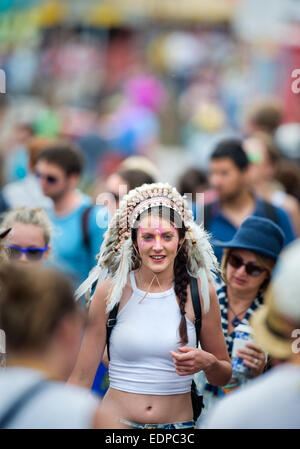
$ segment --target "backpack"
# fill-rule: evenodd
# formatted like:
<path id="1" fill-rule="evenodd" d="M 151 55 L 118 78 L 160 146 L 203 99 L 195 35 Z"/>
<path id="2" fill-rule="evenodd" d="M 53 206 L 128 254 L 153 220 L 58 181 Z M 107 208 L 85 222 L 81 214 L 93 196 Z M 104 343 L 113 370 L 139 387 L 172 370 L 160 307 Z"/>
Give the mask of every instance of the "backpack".
<path id="1" fill-rule="evenodd" d="M 91 246 L 90 237 L 88 230 L 88 219 L 93 207 L 93 205 L 89 205 L 83 212 L 81 219 L 81 226 L 83 238 L 84 247 L 89 251 L 91 250 Z"/>
<path id="2" fill-rule="evenodd" d="M 196 335 L 196 347 L 198 346 L 200 331 L 201 330 L 202 318 L 201 305 L 199 295 L 197 280 L 196 278 L 191 277 L 190 287 L 195 317 L 195 323 L 194 323 Z M 193 418 L 195 422 L 199 417 L 204 406 L 203 401 L 203 396 L 198 394 L 196 385 L 193 379 L 191 389 L 191 395 L 193 410 Z M 119 306 L 118 302 L 111 311 L 108 318 L 106 326 L 106 342 L 108 359 L 110 360 L 109 345 L 111 332 L 117 321 L 117 315 Z"/>

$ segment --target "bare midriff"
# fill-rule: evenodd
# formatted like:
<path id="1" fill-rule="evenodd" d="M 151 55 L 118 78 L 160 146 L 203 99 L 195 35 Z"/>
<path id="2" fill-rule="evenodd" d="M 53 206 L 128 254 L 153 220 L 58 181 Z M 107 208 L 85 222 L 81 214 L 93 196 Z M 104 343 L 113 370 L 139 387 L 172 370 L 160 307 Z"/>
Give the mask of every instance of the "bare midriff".
<path id="1" fill-rule="evenodd" d="M 140 424 L 161 424 L 186 421 L 191 420 L 193 414 L 192 410 L 191 395 L 190 393 L 171 395 L 150 395 L 130 393 L 110 388 L 102 400 L 103 411 L 105 408 L 119 418 L 132 422 Z"/>

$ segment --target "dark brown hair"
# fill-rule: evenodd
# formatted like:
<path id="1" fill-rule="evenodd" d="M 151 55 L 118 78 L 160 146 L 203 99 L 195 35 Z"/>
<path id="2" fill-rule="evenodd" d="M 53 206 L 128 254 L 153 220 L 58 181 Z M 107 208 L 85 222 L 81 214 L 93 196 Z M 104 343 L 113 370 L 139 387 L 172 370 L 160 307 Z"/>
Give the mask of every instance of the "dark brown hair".
<path id="1" fill-rule="evenodd" d="M 155 179 L 149 174 L 141 169 L 119 169 L 117 172 L 120 177 L 125 180 L 128 186 L 129 191 L 143 185 L 144 184 L 151 184 L 155 182 Z"/>
<path id="2" fill-rule="evenodd" d="M 80 175 L 83 169 L 83 158 L 81 153 L 79 149 L 75 145 L 68 142 L 61 141 L 50 145 L 37 155 L 36 162 L 43 160 L 49 163 L 56 165 L 62 169 L 66 174 L 68 176 L 74 174 Z"/>
<path id="3" fill-rule="evenodd" d="M 7 351 L 20 352 L 27 350 L 41 350 L 46 346 L 58 325 L 65 316 L 77 312 L 79 309 L 74 299 L 72 286 L 63 275 L 52 269 L 40 267 L 32 267 L 27 264 L 15 264 L 7 262 L 0 266 L 0 327 L 6 332 Z"/>
<path id="4" fill-rule="evenodd" d="M 248 113 L 249 120 L 256 128 L 271 134 L 274 133 L 277 128 L 280 124 L 282 120 L 282 108 L 280 104 L 276 101 L 270 99 L 256 104 L 253 104 L 251 109 Z"/>
<path id="5" fill-rule="evenodd" d="M 187 288 L 190 283 L 190 277 L 187 270 L 187 253 L 185 243 L 184 241 L 183 243 L 179 248 L 174 264 L 174 287 L 176 295 L 179 300 L 179 306 L 181 314 L 181 319 L 179 329 L 180 343 L 184 345 L 188 342 L 187 329 L 185 315 L 185 305 L 187 301 Z M 172 209 L 161 206 L 156 206 L 145 211 L 138 217 L 136 224 L 146 215 L 156 214 L 160 217 L 168 219 L 175 226 L 178 231 L 180 240 L 185 237 L 186 229 L 182 220 L 178 213 Z M 132 228 L 132 241 L 136 249 L 135 254 L 138 252 L 137 245 L 137 225 Z M 134 262 L 134 269 L 139 268 L 136 259 Z"/>

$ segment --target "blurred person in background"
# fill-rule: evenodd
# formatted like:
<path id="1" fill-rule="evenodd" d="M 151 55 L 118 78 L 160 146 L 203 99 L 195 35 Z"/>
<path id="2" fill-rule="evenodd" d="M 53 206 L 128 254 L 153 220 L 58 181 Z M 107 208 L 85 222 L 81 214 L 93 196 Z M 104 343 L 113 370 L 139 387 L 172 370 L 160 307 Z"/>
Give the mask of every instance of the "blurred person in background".
<path id="1" fill-rule="evenodd" d="M 6 228 L 1 228 L 0 233 L 0 265 L 4 262 L 8 260 L 7 254 L 5 248 L 5 239 L 11 230 L 11 228 L 5 229 Z"/>
<path id="2" fill-rule="evenodd" d="M 98 400 L 88 391 L 65 383 L 74 365 L 80 345 L 80 341 L 86 319 L 75 302 L 71 285 L 61 274 L 53 270 L 29 265 L 8 263 L 0 266 L 0 327 L 5 331 L 7 350 L 7 367 L 0 371 L 0 390 L 1 394 L 0 413 L 0 428 L 21 429 L 108 428 L 113 424 L 112 420 L 102 413 Z"/>
<path id="3" fill-rule="evenodd" d="M 26 149 L 28 156 L 28 174 L 21 180 L 6 184 L 3 189 L 3 196 L 10 209 L 13 209 L 17 207 L 39 207 L 48 209 L 53 206 L 52 201 L 50 198 L 44 195 L 40 185 L 36 178 L 34 172 L 38 154 L 42 152 L 44 148 L 50 145 L 52 141 L 48 138 L 33 136 L 35 137 L 30 138 L 26 144 Z"/>
<path id="4" fill-rule="evenodd" d="M 32 123 L 21 122 L 20 123 L 16 123 L 12 131 L 11 137 L 7 139 L 6 151 L 5 158 L 5 176 L 7 181 L 11 182 L 22 179 L 27 175 L 28 167 L 28 160 L 27 145 L 29 141 L 34 135 L 34 129 Z"/>
<path id="5" fill-rule="evenodd" d="M 240 139 L 224 139 L 218 143 L 210 158 L 210 166 L 209 179 L 210 185 L 215 191 L 219 199 L 205 205 L 204 210 L 204 225 L 206 229 L 212 236 L 212 242 L 223 241 L 230 241 L 243 221 L 250 216 L 259 216 L 268 218 L 275 222 L 283 230 L 285 238 L 284 243 L 286 245 L 291 242 L 296 237 L 290 220 L 286 212 L 281 208 L 270 203 L 255 195 L 249 187 L 249 167 L 250 163 L 244 150 Z M 215 253 L 219 261 L 221 261 L 222 253 L 221 246 L 214 246 Z"/>
<path id="6" fill-rule="evenodd" d="M 212 200 L 211 191 L 207 189 L 209 188 L 208 179 L 206 172 L 197 168 L 189 168 L 182 173 L 178 180 L 178 190 L 181 195 L 187 195 L 187 199 L 189 206 L 193 211 L 194 216 L 195 220 L 203 218 L 203 209 L 204 203 Z M 197 195 L 198 194 L 204 194 L 202 195 Z"/>
<path id="7" fill-rule="evenodd" d="M 191 195 L 192 203 L 195 203 L 197 200 L 197 193 L 204 193 L 208 187 L 208 181 L 207 176 L 205 172 L 199 169 L 195 168 L 189 168 L 183 172 L 179 178 L 178 183 L 178 190 L 181 195 L 187 194 Z"/>
<path id="8" fill-rule="evenodd" d="M 151 156 L 155 150 L 160 139 L 160 126 L 159 113 L 164 106 L 166 99 L 166 92 L 165 88 L 158 78 L 147 73 L 130 76 L 123 83 L 112 107 L 108 115 L 104 117 L 104 120 L 100 120 L 99 124 L 100 135 L 112 148 L 116 148 L 125 158 L 134 155 L 143 155 L 147 157 Z"/>
<path id="9" fill-rule="evenodd" d="M 0 154 L 0 214 L 8 210 L 9 208 L 9 206 L 6 201 L 3 193 L 4 186 L 5 188 L 4 181 L 4 159 L 2 154 Z M 0 219 L 1 221 L 1 217 L 0 215 Z"/>
<path id="10" fill-rule="evenodd" d="M 43 262 L 48 259 L 51 248 L 50 243 L 52 232 L 52 228 L 50 220 L 44 210 L 40 208 L 20 208 L 9 211 L 5 214 L 2 224 L 3 227 L 12 229 L 5 241 L 5 245 L 7 256 L 11 261 L 15 261 L 35 264 Z"/>
<path id="11" fill-rule="evenodd" d="M 273 139 L 269 135 L 261 133 L 256 133 L 244 140 L 243 147 L 246 152 L 250 162 L 249 171 L 249 182 L 251 187 L 255 194 L 261 197 L 265 200 L 284 209 L 288 214 L 291 219 L 296 236 L 300 236 L 300 205 L 296 198 L 286 193 L 283 186 L 278 182 L 277 173 L 281 158 L 280 154 L 274 143 Z"/>
<path id="12" fill-rule="evenodd" d="M 264 99 L 251 104 L 247 112 L 246 111 L 245 131 L 246 135 L 250 135 L 256 132 L 262 132 L 274 137 L 275 134 L 283 119 L 282 107 L 280 103 L 277 99 Z"/>
<path id="13" fill-rule="evenodd" d="M 119 203 L 124 195 L 128 193 L 131 190 L 144 184 L 151 184 L 157 182 L 159 177 L 159 172 L 154 163 L 145 157 L 139 156 L 133 156 L 125 159 L 118 167 L 118 169 L 107 178 L 103 188 L 105 194 L 111 195 L 111 197 L 108 196 L 106 200 L 110 216 L 113 216 L 115 212 L 119 207 Z M 104 195 L 103 200 L 105 201 Z"/>
<path id="14" fill-rule="evenodd" d="M 106 209 L 92 204 L 92 199 L 77 189 L 83 165 L 81 154 L 77 148 L 67 142 L 60 142 L 51 145 L 38 155 L 35 171 L 44 194 L 53 200 L 53 210 L 48 211 L 53 227 L 52 249 L 54 266 L 61 270 L 71 278 L 75 288 L 86 277 L 93 266 L 102 241 L 103 234 L 107 226 Z"/>
<path id="15" fill-rule="evenodd" d="M 284 186 L 286 193 L 295 197 L 300 204 L 300 164 L 284 159 L 280 161 L 276 178 L 280 184 Z"/>
<path id="16" fill-rule="evenodd" d="M 282 230 L 273 222 L 265 218 L 252 216 L 245 220 L 231 241 L 220 244 L 225 248 L 221 268 L 223 282 L 216 291 L 220 305 L 222 326 L 228 352 L 231 359 L 234 340 L 236 336 L 236 329 L 239 324 L 248 325 L 252 314 L 263 305 L 264 293 L 270 281 L 276 261 L 283 247 L 284 237 Z M 242 385 L 250 379 L 262 374 L 266 366 L 266 359 L 264 351 L 257 344 L 248 343 L 246 348 L 242 349 L 237 353 L 237 357 L 243 360 L 243 364 L 249 372 L 245 375 L 233 372 L 232 378 L 226 387 L 216 387 L 208 383 L 203 373 L 196 374 L 195 378 L 198 389 L 203 395 L 205 407 L 201 420 L 222 397 Z"/>
<path id="17" fill-rule="evenodd" d="M 277 179 L 285 186 L 286 192 L 296 197 L 300 201 L 300 123 L 285 123 L 278 128 L 275 134 L 275 141 L 281 153 L 282 157 L 277 175 Z"/>
<path id="18" fill-rule="evenodd" d="M 220 402 L 208 417 L 205 423 L 205 428 L 244 429 L 300 429 L 300 301 L 299 297 L 300 283 L 299 273 L 300 251 L 300 239 L 284 250 L 278 262 L 274 276 L 266 293 L 265 304 L 254 313 L 250 323 L 254 330 L 255 339 L 273 359 L 277 360 L 277 366 L 259 378 L 252 381 L 245 386 Z"/>

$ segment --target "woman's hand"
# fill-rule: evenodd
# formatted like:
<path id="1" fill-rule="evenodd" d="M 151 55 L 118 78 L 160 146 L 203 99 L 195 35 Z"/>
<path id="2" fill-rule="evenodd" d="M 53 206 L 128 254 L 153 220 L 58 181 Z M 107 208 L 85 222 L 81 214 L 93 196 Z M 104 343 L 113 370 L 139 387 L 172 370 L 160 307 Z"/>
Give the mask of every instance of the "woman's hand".
<path id="1" fill-rule="evenodd" d="M 175 365 L 176 373 L 181 376 L 191 375 L 196 373 L 202 370 L 208 373 L 216 365 L 217 361 L 216 357 L 212 354 L 197 348 L 184 346 L 178 348 L 179 354 L 173 351 L 169 351 L 172 357 Z"/>
<path id="2" fill-rule="evenodd" d="M 266 364 L 265 353 L 260 347 L 253 343 L 247 343 L 245 348 L 239 349 L 237 353 L 237 357 L 243 359 L 244 365 L 248 367 L 252 376 L 255 377 L 261 375 L 263 372 Z"/>

